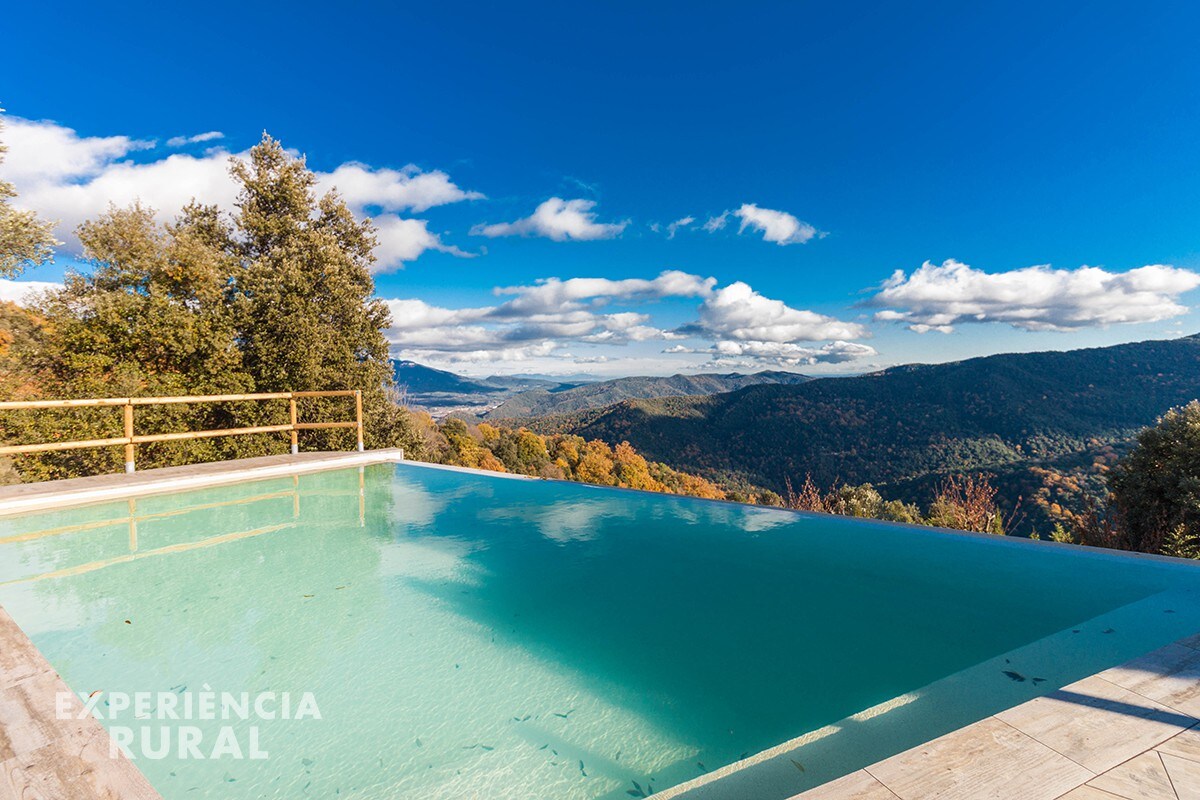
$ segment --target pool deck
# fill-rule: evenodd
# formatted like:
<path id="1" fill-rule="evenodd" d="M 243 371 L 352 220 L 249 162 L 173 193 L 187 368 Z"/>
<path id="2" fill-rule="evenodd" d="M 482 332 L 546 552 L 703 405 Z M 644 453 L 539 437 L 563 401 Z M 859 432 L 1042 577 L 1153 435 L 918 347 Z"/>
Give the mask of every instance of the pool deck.
<path id="1" fill-rule="evenodd" d="M 1200 800 L 1200 676 L 1200 638 L 1198 634 L 968 726 L 796 796 L 793 800 L 885 800 L 1015 798 L 1034 800 Z"/>
<path id="2" fill-rule="evenodd" d="M 1016 798 L 1023 800 L 1200 800 L 1200 633 L 995 715 L 796 796 L 792 800 L 884 800 Z M 0 607 L 0 800 L 69 798 L 73 800 L 162 800 L 134 764 L 123 756 L 111 757 L 109 735 L 97 720 L 82 712 L 83 706 L 11 617 Z M 137 494 L 175 491 L 314 471 L 404 460 L 399 449 L 358 453 L 309 453 L 187 466 L 0 488 L 0 515 L 101 501 Z M 59 695 L 69 696 L 69 714 L 59 714 Z"/>

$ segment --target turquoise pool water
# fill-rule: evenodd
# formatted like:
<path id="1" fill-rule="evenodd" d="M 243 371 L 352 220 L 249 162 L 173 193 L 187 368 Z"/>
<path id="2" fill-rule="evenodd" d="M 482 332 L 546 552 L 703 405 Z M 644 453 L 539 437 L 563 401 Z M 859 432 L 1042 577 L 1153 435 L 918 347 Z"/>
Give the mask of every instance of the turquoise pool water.
<path id="1" fill-rule="evenodd" d="M 77 693 L 107 698 L 149 692 L 195 697 L 200 692 L 312 696 L 321 718 L 172 721 L 126 711 L 105 724 L 142 730 L 199 728 L 205 753 L 228 727 L 247 757 L 253 728 L 265 759 L 180 757 L 175 746 L 161 759 L 132 748 L 138 765 L 165 798 L 625 798 L 664 789 L 813 730 L 832 725 L 807 755 L 760 783 L 757 797 L 782 797 L 1200 629 L 1200 570 L 1192 566 L 776 510 L 399 464 L 335 471 L 0 519 L 0 601 Z M 696 790 L 704 797 L 739 796 L 718 782 Z M 898 711 L 851 716 L 892 700 Z"/>

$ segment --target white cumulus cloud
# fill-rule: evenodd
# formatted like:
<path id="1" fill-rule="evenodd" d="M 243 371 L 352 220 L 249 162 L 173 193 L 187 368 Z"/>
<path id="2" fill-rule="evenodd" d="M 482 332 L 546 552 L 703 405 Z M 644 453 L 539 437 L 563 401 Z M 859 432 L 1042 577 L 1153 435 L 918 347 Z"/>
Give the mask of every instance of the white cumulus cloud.
<path id="1" fill-rule="evenodd" d="M 795 309 L 781 301 L 765 297 L 743 282 L 735 282 L 713 293 L 700 307 L 699 320 L 691 329 L 721 339 L 783 343 L 791 342 L 862 338 L 868 335 L 866 328 L 858 323 L 847 322 L 811 311 Z"/>
<path id="2" fill-rule="evenodd" d="M 783 366 L 798 366 L 841 363 L 877 355 L 874 347 L 849 340 L 869 337 L 870 333 L 865 326 L 808 310 L 796 309 L 779 300 L 765 297 L 744 282 L 735 282 L 707 294 L 698 310 L 698 319 L 671 332 L 673 338 L 707 339 L 711 344 L 703 346 L 680 344 L 668 348 L 662 352 L 677 354 L 709 354 L 711 366 L 744 366 L 767 363 Z"/>
<path id="3" fill-rule="evenodd" d="M 741 281 L 718 289 L 715 279 L 669 269 L 652 278 L 546 278 L 529 285 L 495 287 L 492 293 L 503 301 L 494 305 L 446 308 L 413 298 L 388 300 L 394 321 L 388 335 L 395 351 L 402 357 L 439 363 L 482 362 L 488 352 L 505 361 L 540 358 L 574 359 L 578 363 L 604 363 L 587 355 L 576 355 L 567 348 L 572 345 L 627 345 L 640 342 L 674 340 L 684 342 L 662 351 L 674 354 L 698 354 L 710 356 L 709 366 L 729 363 L 733 357 L 758 366 L 766 363 L 787 366 L 839 363 L 876 355 L 874 348 L 850 340 L 870 335 L 863 325 L 796 308 L 763 296 Z M 698 298 L 697 320 L 672 329 L 654 321 L 651 306 L 664 300 Z"/>
<path id="4" fill-rule="evenodd" d="M 336 188 L 349 205 L 359 211 L 376 208 L 389 212 L 406 211 L 422 212 L 432 207 L 468 200 L 484 199 L 483 193 L 463 190 L 455 184 L 446 173 L 438 170 L 422 171 L 413 164 L 398 170 L 382 168 L 378 170 L 357 162 L 350 162 L 337 167 L 333 172 L 319 175 L 319 184 L 322 189 Z"/>
<path id="5" fill-rule="evenodd" d="M 583 199 L 564 200 L 558 197 L 553 197 L 540 204 L 530 216 L 506 223 L 478 224 L 471 229 L 471 234 L 489 237 L 524 236 L 535 236 L 548 238 L 554 241 L 576 241 L 608 239 L 618 236 L 628 225 L 628 221 L 609 223 L 598 222 L 596 213 L 591 210 L 596 206 L 595 201 Z"/>
<path id="6" fill-rule="evenodd" d="M 428 230 L 428 221 L 385 214 L 373 218 L 378 243 L 375 252 L 377 262 L 375 266 L 377 272 L 385 272 L 400 267 L 406 262 L 414 261 L 427 250 L 434 250 L 462 257 L 473 257 L 477 254 L 464 251 L 455 246 L 444 243 L 438 235 Z"/>
<path id="7" fill-rule="evenodd" d="M 765 241 L 779 245 L 802 244 L 821 234 L 815 227 L 786 212 L 763 208 L 751 203 L 747 203 L 731 213 L 740 219 L 739 234 L 749 228 L 761 232 Z"/>
<path id="8" fill-rule="evenodd" d="M 1086 266 L 1071 270 L 1040 265 L 991 274 L 951 259 L 938 265 L 927 261 L 910 275 L 898 269 L 869 302 L 883 309 L 875 314 L 876 320 L 903 322 L 916 332 L 940 331 L 949 334 L 957 324 L 973 322 L 997 322 L 1032 331 L 1061 331 L 1118 324 L 1154 322 L 1182 315 L 1189 309 L 1180 302 L 1181 295 L 1200 286 L 1200 273 L 1165 265 L 1148 265 L 1120 273 Z"/>
<path id="9" fill-rule="evenodd" d="M 696 297 L 708 295 L 716 284 L 716 278 L 706 278 L 676 270 L 667 270 L 652 279 L 573 278 L 564 280 L 555 277 L 544 279 L 531 286 L 497 287 L 493 292 L 499 296 L 514 295 L 514 299 L 506 303 L 502 308 L 520 314 L 550 310 L 577 309 L 583 307 L 583 301 L 589 301 L 593 305 L 604 305 L 616 299 L 624 300 L 635 299 L 653 300 L 671 297 Z"/>
<path id="10" fill-rule="evenodd" d="M 628 307 L 673 298 L 704 297 L 711 293 L 716 280 L 678 271 L 665 271 L 653 278 L 610 279 L 604 278 L 547 278 L 530 285 L 496 287 L 492 292 L 503 301 L 493 305 L 453 309 L 436 306 L 415 298 L 387 300 L 394 321 L 388 335 L 395 349 L 405 356 L 439 361 L 480 360 L 480 353 L 493 352 L 505 360 L 548 357 L 576 358 L 562 347 L 570 343 L 617 346 L 635 342 L 672 338 L 673 334 L 653 324 L 649 313 Z M 622 306 L 621 310 L 608 310 L 612 306 Z"/>
<path id="11" fill-rule="evenodd" d="M 138 200 L 158 211 L 163 220 L 169 220 L 193 199 L 232 211 L 238 189 L 228 175 L 229 159 L 246 157 L 217 147 L 199 155 L 173 153 L 161 158 L 137 160 L 139 153 L 153 146 L 153 142 L 122 136 L 90 137 L 52 122 L 7 118 L 2 136 L 10 151 L 0 168 L 0 177 L 16 184 L 19 204 L 60 222 L 56 234 L 72 252 L 79 249 L 73 231 L 82 222 L 104 212 L 111 203 L 124 206 Z M 393 269 L 431 249 L 461 255 L 469 255 L 445 243 L 420 220 L 398 217 L 394 211 L 420 212 L 435 206 L 483 197 L 479 193 L 458 188 L 443 171 L 423 171 L 411 165 L 399 170 L 371 167 L 351 161 L 328 173 L 316 172 L 318 187 L 321 191 L 337 188 L 353 211 L 361 216 L 371 215 L 379 229 L 378 270 Z M 216 140 L 217 131 L 186 138 L 188 142 Z"/>

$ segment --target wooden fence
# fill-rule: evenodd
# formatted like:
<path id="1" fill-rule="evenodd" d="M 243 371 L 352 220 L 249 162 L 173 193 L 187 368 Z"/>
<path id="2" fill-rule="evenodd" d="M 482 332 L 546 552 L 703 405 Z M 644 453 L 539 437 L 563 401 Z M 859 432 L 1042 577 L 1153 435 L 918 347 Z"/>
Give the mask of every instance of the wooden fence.
<path id="1" fill-rule="evenodd" d="M 239 435 L 275 433 L 290 433 L 291 453 L 298 453 L 298 431 L 339 428 L 356 428 L 357 450 L 364 450 L 361 390 L 329 390 L 319 391 L 160 397 L 104 398 L 62 400 L 0 401 L 0 410 L 77 408 L 84 407 L 121 407 L 123 411 L 123 436 L 111 438 L 0 446 L 0 456 L 7 455 L 117 446 L 124 446 L 126 472 L 135 472 L 135 449 L 138 444 Z M 288 400 L 290 422 L 286 424 L 226 429 L 136 435 L 134 408 L 140 406 L 245 401 L 270 401 Z M 299 422 L 297 399 L 336 396 L 355 397 L 355 419 L 350 421 L 314 422 Z"/>

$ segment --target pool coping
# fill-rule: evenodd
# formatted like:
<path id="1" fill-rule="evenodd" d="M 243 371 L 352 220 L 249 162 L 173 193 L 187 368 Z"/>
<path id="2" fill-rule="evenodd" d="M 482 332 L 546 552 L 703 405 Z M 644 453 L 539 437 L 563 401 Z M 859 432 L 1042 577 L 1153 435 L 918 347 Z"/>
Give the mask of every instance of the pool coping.
<path id="1" fill-rule="evenodd" d="M 104 475 L 4 486 L 0 486 L 0 517 L 123 498 L 136 495 L 177 491 L 333 469 L 404 461 L 404 451 L 398 447 L 359 452 L 309 452 L 205 463 L 148 470 L 141 472 Z"/>

